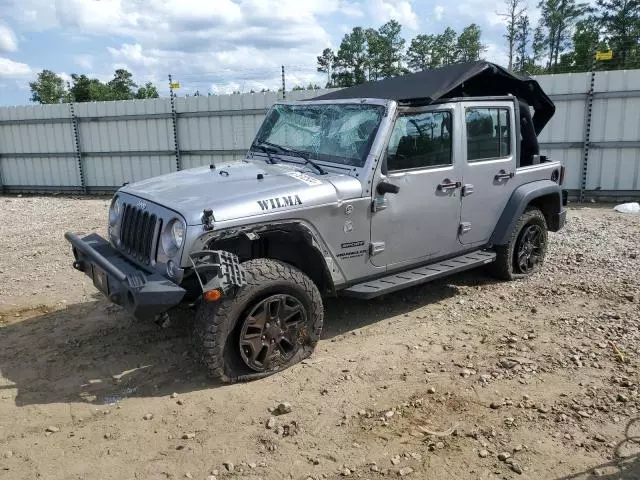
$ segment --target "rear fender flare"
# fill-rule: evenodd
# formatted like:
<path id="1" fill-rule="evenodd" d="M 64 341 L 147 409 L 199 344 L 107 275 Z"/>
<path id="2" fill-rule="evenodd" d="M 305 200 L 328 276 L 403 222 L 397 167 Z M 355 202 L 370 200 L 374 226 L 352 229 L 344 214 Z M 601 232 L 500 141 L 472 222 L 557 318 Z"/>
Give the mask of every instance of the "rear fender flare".
<path id="1" fill-rule="evenodd" d="M 548 214 L 557 214 L 561 212 L 562 208 L 562 191 L 561 186 L 550 180 L 539 180 L 519 186 L 513 193 L 503 211 L 491 237 L 489 245 L 506 245 L 509 241 L 510 236 L 518 220 L 527 207 L 538 198 L 543 197 L 552 196 L 557 197 L 557 202 L 553 200 L 553 211 L 549 212 L 543 212 L 548 219 Z"/>

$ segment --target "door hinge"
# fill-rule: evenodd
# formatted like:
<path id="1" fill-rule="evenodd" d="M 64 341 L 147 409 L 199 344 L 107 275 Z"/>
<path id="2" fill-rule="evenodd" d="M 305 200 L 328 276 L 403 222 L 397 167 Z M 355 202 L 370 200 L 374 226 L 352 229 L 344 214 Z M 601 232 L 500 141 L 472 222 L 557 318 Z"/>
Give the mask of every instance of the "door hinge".
<path id="1" fill-rule="evenodd" d="M 475 192 L 474 185 L 472 184 L 465 184 L 462 188 L 462 196 L 468 196 Z"/>
<path id="2" fill-rule="evenodd" d="M 471 223 L 469 222 L 461 222 L 459 226 L 459 234 L 461 235 L 470 231 L 471 229 Z"/>
<path id="3" fill-rule="evenodd" d="M 371 242 L 369 246 L 369 252 L 370 256 L 373 256 L 383 252 L 384 251 L 386 246 L 385 242 Z"/>
<path id="4" fill-rule="evenodd" d="M 387 201 L 385 196 L 376 196 L 372 202 L 371 207 L 371 211 L 375 213 L 376 212 L 386 209 L 388 205 Z"/>

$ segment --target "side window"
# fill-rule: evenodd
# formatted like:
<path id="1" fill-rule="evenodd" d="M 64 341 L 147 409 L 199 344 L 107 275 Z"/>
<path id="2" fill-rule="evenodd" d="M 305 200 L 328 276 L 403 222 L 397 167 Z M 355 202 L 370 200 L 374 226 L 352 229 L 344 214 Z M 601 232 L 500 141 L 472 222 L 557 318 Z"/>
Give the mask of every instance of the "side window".
<path id="1" fill-rule="evenodd" d="M 432 111 L 422 113 L 402 115 L 397 120 L 390 139 L 387 151 L 387 167 L 389 171 L 452 165 L 451 113 L 446 111 Z"/>
<path id="2" fill-rule="evenodd" d="M 511 132 L 509 112 L 508 108 L 467 108 L 466 113 L 467 149 L 467 158 L 469 162 L 495 158 L 505 157 L 511 154 Z"/>

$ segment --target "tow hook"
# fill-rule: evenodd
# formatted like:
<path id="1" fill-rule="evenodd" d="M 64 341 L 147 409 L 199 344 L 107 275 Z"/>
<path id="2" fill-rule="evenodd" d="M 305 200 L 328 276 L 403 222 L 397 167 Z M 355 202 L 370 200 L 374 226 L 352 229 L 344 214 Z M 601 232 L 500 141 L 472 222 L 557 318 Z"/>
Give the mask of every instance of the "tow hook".
<path id="1" fill-rule="evenodd" d="M 83 272 L 85 271 L 85 262 L 82 260 L 75 260 L 72 265 L 74 269 Z"/>

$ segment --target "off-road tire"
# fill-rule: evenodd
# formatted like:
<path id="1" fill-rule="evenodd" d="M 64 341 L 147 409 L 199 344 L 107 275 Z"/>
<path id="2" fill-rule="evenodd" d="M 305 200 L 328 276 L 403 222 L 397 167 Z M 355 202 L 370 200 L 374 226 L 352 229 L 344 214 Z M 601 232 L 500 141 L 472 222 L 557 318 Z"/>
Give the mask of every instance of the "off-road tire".
<path id="1" fill-rule="evenodd" d="M 247 282 L 233 297 L 216 302 L 203 302 L 197 311 L 193 329 L 193 342 L 197 353 L 211 377 L 226 382 L 246 381 L 264 377 L 285 369 L 311 355 L 320 337 L 324 314 L 322 299 L 318 289 L 311 279 L 302 272 L 290 265 L 276 260 L 266 259 L 254 259 L 243 263 Z M 241 330 L 245 317 L 252 307 L 268 296 L 281 293 L 285 293 L 298 299 L 306 311 L 308 326 L 295 354 L 288 362 L 267 371 L 259 372 L 252 370 L 242 358 L 239 342 Z"/>
<path id="2" fill-rule="evenodd" d="M 538 271 L 543 263 L 546 253 L 548 243 L 548 233 L 546 220 L 542 212 L 537 207 L 528 207 L 523 213 L 516 224 L 506 245 L 496 246 L 495 249 L 497 256 L 490 269 L 491 273 L 496 277 L 503 280 L 514 280 L 527 278 Z M 529 225 L 536 225 L 541 228 L 542 242 L 542 251 L 538 262 L 535 268 L 526 273 L 522 273 L 515 265 L 515 256 L 522 233 Z"/>

